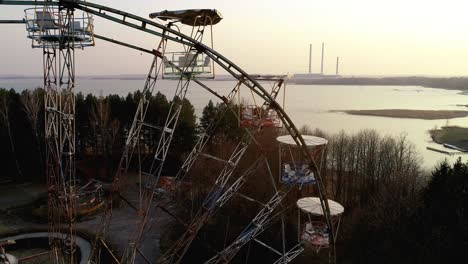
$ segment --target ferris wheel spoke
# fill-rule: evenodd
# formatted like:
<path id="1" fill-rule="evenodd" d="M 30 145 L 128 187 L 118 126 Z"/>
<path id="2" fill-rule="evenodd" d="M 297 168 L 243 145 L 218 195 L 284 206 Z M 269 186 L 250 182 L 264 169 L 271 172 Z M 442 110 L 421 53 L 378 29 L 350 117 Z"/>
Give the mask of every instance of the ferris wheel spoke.
<path id="1" fill-rule="evenodd" d="M 250 223 L 232 243 L 227 247 L 210 259 L 204 263 L 208 264 L 223 263 L 230 262 L 242 247 L 249 242 L 254 239 L 262 232 L 271 224 L 273 218 L 269 216 L 275 211 L 275 210 L 292 187 L 289 187 L 285 190 L 276 192 L 257 214 Z"/>
<path id="2" fill-rule="evenodd" d="M 110 193 L 100 227 L 96 233 L 96 238 L 94 239 L 92 251 L 90 255 L 90 260 L 94 258 L 98 248 L 100 247 L 99 240 L 104 239 L 111 222 L 112 216 L 112 210 L 114 199 L 121 199 L 120 191 L 126 179 L 128 169 L 135 149 L 140 138 L 140 134 L 142 130 L 150 100 L 157 83 L 157 77 L 160 71 L 162 62 L 158 61 L 158 57 L 154 56 L 142 93 L 142 96 L 139 101 L 135 115 L 126 140 L 116 173 L 114 177 Z M 158 50 L 163 49 L 162 40 L 158 46 Z"/>
<path id="3" fill-rule="evenodd" d="M 143 208 L 142 212 L 143 216 L 140 222 L 133 238 L 129 240 L 132 242 L 127 249 L 127 253 L 123 260 L 128 261 L 133 259 L 138 248 L 148 221 L 148 218 L 154 206 L 152 206 L 156 191 L 157 185 L 163 169 L 164 165 L 178 122 L 181 113 L 183 108 L 185 97 L 191 81 L 190 74 L 184 74 L 192 72 L 195 66 L 190 66 L 200 53 L 197 50 L 194 56 L 186 62 L 186 66 L 182 67 L 183 71 L 180 77 L 172 100 L 169 109 L 169 113 L 166 118 L 165 124 L 162 131 L 150 168 L 146 174 L 151 176 L 148 183 L 144 186 L 147 190 L 141 202 L 143 204 Z M 190 48 L 187 50 L 186 57 L 194 50 Z"/>
<path id="4" fill-rule="evenodd" d="M 275 264 L 286 264 L 292 261 L 304 251 L 304 247 L 300 244 L 297 244 L 297 245 L 290 249 L 289 251 L 284 254 L 282 254 L 280 258 L 273 263 Z"/>
<path id="5" fill-rule="evenodd" d="M 179 263 L 182 259 L 196 235 L 201 228 L 218 207 L 226 201 L 225 197 L 221 201 L 220 199 L 223 195 L 225 185 L 231 176 L 240 159 L 245 152 L 248 146 L 247 142 L 240 141 L 232 153 L 229 159 L 226 163 L 215 182 L 210 192 L 202 203 L 202 206 L 196 215 L 184 234 L 175 244 L 172 250 L 171 250 L 161 258 L 161 263 Z"/>
<path id="6" fill-rule="evenodd" d="M 227 189 L 223 186 L 227 183 L 223 180 L 217 181 L 211 191 L 205 199 L 202 206 L 187 228 L 186 232 L 183 234 L 171 249 L 167 251 L 159 261 L 159 263 L 179 263 L 182 259 L 201 228 L 207 223 L 208 219 L 228 201 L 229 201 L 232 196 L 238 192 L 238 191 L 251 175 L 253 175 L 262 165 L 263 157 L 260 157 L 231 185 Z M 224 175 L 219 177 L 223 178 Z"/>
<path id="7" fill-rule="evenodd" d="M 176 185 L 185 179 L 187 174 L 199 156 L 204 154 L 202 152 L 205 146 L 211 138 L 216 129 L 219 125 L 222 120 L 222 118 L 227 112 L 230 107 L 231 109 L 231 102 L 235 97 L 241 83 L 237 83 L 231 91 L 227 97 L 222 97 L 226 107 L 222 107 L 217 109 L 214 120 L 208 125 L 198 138 L 197 142 L 179 170 L 178 171 L 175 177 L 175 183 Z M 205 156 L 211 156 L 213 155 L 205 154 Z"/>

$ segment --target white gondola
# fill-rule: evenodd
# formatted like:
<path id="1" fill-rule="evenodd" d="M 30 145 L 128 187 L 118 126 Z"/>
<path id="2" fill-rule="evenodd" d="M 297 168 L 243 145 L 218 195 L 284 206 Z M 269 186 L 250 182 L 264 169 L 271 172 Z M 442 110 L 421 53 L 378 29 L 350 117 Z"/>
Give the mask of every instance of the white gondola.
<path id="1" fill-rule="evenodd" d="M 165 50 L 164 57 L 163 78 L 168 79 L 179 79 L 182 73 L 196 76 L 198 78 L 206 78 L 210 79 L 214 78 L 214 63 L 210 57 L 203 53 L 190 49 L 185 49 L 182 51 L 170 52 Z M 172 27 L 179 30 L 179 26 L 176 24 L 182 24 L 193 28 L 191 36 L 193 38 L 201 41 L 198 37 L 203 35 L 204 29 L 208 29 L 209 34 L 204 35 L 209 35 L 211 42 L 211 46 L 213 46 L 212 26 L 218 23 L 222 20 L 222 16 L 216 9 L 192 9 L 190 10 L 182 10 L 170 11 L 166 10 L 159 12 L 152 13 L 148 16 L 153 19 L 158 19 L 169 22 L 168 26 Z"/>
<path id="2" fill-rule="evenodd" d="M 281 136 L 276 139 L 279 143 L 279 164 L 281 164 L 279 174 L 279 181 L 288 184 L 295 184 L 302 185 L 315 184 L 315 179 L 314 174 L 309 167 L 309 164 L 300 160 L 296 160 L 294 156 L 294 150 L 297 146 L 295 140 L 289 135 Z M 313 136 L 307 135 L 302 135 L 303 138 L 308 148 L 312 151 L 319 151 L 313 156 L 322 154 L 323 147 L 328 144 L 328 140 L 320 137 Z M 283 160 L 287 157 L 283 157 L 283 148 L 287 148 L 287 153 L 289 156 L 289 161 L 283 163 Z"/>
<path id="3" fill-rule="evenodd" d="M 323 248 L 327 248 L 330 244 L 330 231 L 326 223 L 323 221 L 324 215 L 319 197 L 306 197 L 298 200 L 296 204 L 298 208 L 298 220 L 299 240 L 306 242 L 317 249 L 317 251 Z M 344 212 L 344 207 L 340 204 L 332 200 L 328 200 L 327 199 L 330 211 L 330 216 L 332 221 L 335 240 L 339 227 L 341 221 L 341 217 Z M 306 214 L 306 218 L 303 224 L 301 220 L 301 214 Z"/>
<path id="4" fill-rule="evenodd" d="M 32 39 L 32 44 L 33 48 L 52 47 L 57 47 L 61 44 L 66 44 L 70 45 L 74 48 L 82 48 L 90 46 L 94 46 L 94 42 L 93 31 L 94 29 L 92 16 L 83 12 L 75 12 L 72 21 L 67 21 L 65 12 L 55 7 L 37 7 L 25 9 L 25 23 L 28 34 L 28 38 Z"/>
<path id="5" fill-rule="evenodd" d="M 192 74 L 197 75 L 197 77 L 204 76 L 208 75 L 212 73 L 212 62 L 211 58 L 203 54 L 197 54 L 194 52 L 187 53 L 181 52 L 166 52 L 164 59 L 164 78 L 169 79 L 175 78 L 176 79 L 180 78 L 181 70 L 188 71 Z"/>
<path id="6" fill-rule="evenodd" d="M 276 111 L 273 109 L 264 110 L 260 107 L 253 105 L 249 105 L 245 106 L 242 106 L 240 117 L 240 127 L 245 128 L 259 127 L 262 128 L 281 128 L 282 126 L 281 120 L 278 115 Z"/>
<path id="7" fill-rule="evenodd" d="M 239 101 L 239 126 L 242 128 L 282 128 L 283 126 L 281 119 L 278 114 L 276 110 L 269 105 L 261 105 L 252 104 L 244 105 Z M 271 87 L 270 95 L 275 101 L 279 95 L 281 88 L 283 91 L 283 100 L 282 107 L 284 108 L 286 89 L 287 75 L 251 75 L 252 78 L 259 82 L 268 83 Z M 256 101 L 252 93 L 252 97 L 254 104 Z M 240 98 L 240 88 L 238 92 L 239 100 Z"/>

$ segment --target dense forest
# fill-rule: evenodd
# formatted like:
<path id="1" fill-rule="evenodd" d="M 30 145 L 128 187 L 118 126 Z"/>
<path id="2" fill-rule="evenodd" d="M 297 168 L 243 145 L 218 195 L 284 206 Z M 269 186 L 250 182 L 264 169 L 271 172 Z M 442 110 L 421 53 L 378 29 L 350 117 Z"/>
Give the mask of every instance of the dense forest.
<path id="1" fill-rule="evenodd" d="M 127 134 L 133 120 L 139 100 L 143 94 L 138 91 L 123 97 L 116 95 L 103 96 L 85 95 L 79 92 L 76 96 L 76 141 L 77 151 L 76 155 L 78 176 L 87 177 L 95 177 L 102 180 L 111 180 L 126 139 Z M 0 178 L 21 182 L 28 181 L 44 182 L 45 177 L 43 164 L 45 157 L 43 96 L 44 92 L 41 88 L 33 91 L 25 90 L 19 94 L 13 90 L 0 89 L 0 146 L 0 165 L 3 169 Z M 184 104 L 179 121 L 179 128 L 175 133 L 169 161 L 166 167 L 169 172 L 180 166 L 182 156 L 178 154 L 191 150 L 195 140 L 197 126 L 193 106 L 186 98 L 182 102 L 176 97 L 176 104 Z M 169 110 L 170 103 L 164 95 L 158 93 L 150 98 L 151 102 L 148 117 L 149 122 L 160 126 L 164 125 L 166 115 Z M 147 130 L 145 137 L 149 146 L 154 146 L 155 131 Z"/>
<path id="2" fill-rule="evenodd" d="M 458 160 L 455 164 L 441 163 L 428 175 L 421 169 L 421 159 L 412 144 L 403 137 L 391 137 L 379 135 L 376 131 L 365 130 L 355 134 L 341 133 L 330 135 L 325 132 L 304 127 L 301 133 L 322 136 L 328 139 L 329 143 L 320 161 L 328 197 L 341 203 L 346 208 L 338 238 L 337 251 L 337 263 L 437 263 L 458 262 L 467 258 L 468 238 L 468 165 Z M 122 97 L 116 95 L 100 96 L 76 94 L 76 113 L 77 173 L 82 177 L 95 177 L 107 182 L 111 180 L 137 106 L 141 93 L 135 92 Z M 0 182 L 12 181 L 19 183 L 27 181 L 44 182 L 44 133 L 43 90 L 17 92 L 0 88 L 0 165 L 2 169 Z M 188 259 L 204 259 L 213 252 L 204 245 L 207 240 L 218 250 L 237 235 L 257 210 L 255 206 L 234 198 L 227 208 L 221 210 L 201 231 L 202 240 L 197 240 L 188 253 Z M 185 155 L 193 147 L 197 134 L 218 118 L 217 113 L 227 106 L 210 102 L 203 111 L 198 123 L 192 106 L 188 100 L 179 101 L 176 97 L 176 104 L 183 104 L 183 110 L 178 128 L 170 151 L 165 174 L 172 175 L 182 162 Z M 199 207 L 212 185 L 206 183 L 215 180 L 217 165 L 202 160 L 193 169 L 192 174 L 202 176 L 193 178 L 190 187 L 192 192 L 179 192 L 179 199 L 186 201 L 177 213 L 180 220 L 189 221 L 194 207 Z M 234 148 L 241 135 L 241 131 L 233 113 L 229 112 L 216 122 L 219 123 L 207 148 L 216 155 L 223 156 Z M 278 154 L 276 145 L 269 143 L 285 131 L 263 129 L 256 137 L 257 141 L 270 148 L 261 149 L 249 148 L 246 154 L 247 161 L 266 154 L 270 160 L 275 160 Z M 154 124 L 163 125 L 170 103 L 164 95 L 159 93 L 151 97 L 152 101 L 148 116 Z M 256 174 L 257 180 L 246 184 L 245 191 L 256 196 L 260 201 L 269 195 L 271 190 L 259 182 L 266 181 L 267 171 L 260 171 Z M 243 262 L 249 250 L 257 250 L 250 257 L 249 263 L 271 263 L 276 257 L 252 244 L 240 252 L 239 262 Z M 311 250 L 307 250 L 296 259 L 297 263 L 326 263 L 328 259 L 324 251 L 318 254 Z M 163 235 L 162 250 L 167 249 L 183 229 L 182 225 L 176 224 Z M 292 239 L 297 235 L 296 211 L 292 209 L 287 216 L 286 227 Z M 273 229 L 262 234 L 262 238 L 274 245 L 280 244 L 280 234 Z M 294 191 L 286 204 L 294 204 L 297 197 L 315 193 L 307 189 Z M 157 135 L 149 130 L 143 133 L 148 146 L 152 146 Z M 272 163 L 272 170 L 277 172 L 279 164 Z"/>

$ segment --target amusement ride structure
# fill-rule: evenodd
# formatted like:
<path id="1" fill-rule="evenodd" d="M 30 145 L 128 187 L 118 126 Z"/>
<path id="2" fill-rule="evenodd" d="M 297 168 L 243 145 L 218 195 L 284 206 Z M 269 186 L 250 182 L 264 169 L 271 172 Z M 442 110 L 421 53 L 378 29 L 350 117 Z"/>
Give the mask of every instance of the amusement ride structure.
<path id="1" fill-rule="evenodd" d="M 45 97 L 45 132 L 47 148 L 47 167 L 49 244 L 53 253 L 52 263 L 77 263 L 75 235 L 76 216 L 80 199 L 93 193 L 81 186 L 75 175 L 75 50 L 95 46 L 95 38 L 151 54 L 153 58 L 131 127 L 128 131 L 125 145 L 101 216 L 101 224 L 96 228 L 88 263 L 102 263 L 101 254 L 107 254 L 114 263 L 152 263 L 142 250 L 146 235 L 150 233 L 153 220 L 158 217 L 157 209 L 174 203 L 175 192 L 191 179 L 194 165 L 204 158 L 221 165 L 213 183 L 201 206 L 184 226 L 185 230 L 169 249 L 159 256 L 157 263 L 181 263 L 200 231 L 221 208 L 227 207 L 234 196 L 259 206 L 259 210 L 233 241 L 229 241 L 221 248 L 217 247 L 211 258 L 197 261 L 208 263 L 230 263 L 247 244 L 257 243 L 277 256 L 275 263 L 289 263 L 308 246 L 318 250 L 328 247 L 330 263 L 336 262 L 335 245 L 339 219 L 344 210 L 338 203 L 327 199 L 325 185 L 316 162 L 328 142 L 323 138 L 302 136 L 284 110 L 284 93 L 282 105 L 276 99 L 282 88 L 285 92 L 286 76 L 249 75 L 238 66 L 213 49 L 213 27 L 223 19 L 218 11 L 208 9 L 152 12 L 147 19 L 106 6 L 80 0 L 6 1 L 0 0 L 0 5 L 25 5 L 33 7 L 25 10 L 25 18 L 21 20 L 5 20 L 0 23 L 24 23 L 33 48 L 42 48 Z M 225 107 L 219 108 L 215 119 L 199 134 L 195 145 L 171 181 L 170 188 L 161 185 L 163 172 L 178 124 L 187 92 L 194 85 L 201 87 L 219 100 Z M 148 49 L 97 34 L 93 24 L 96 17 L 156 36 L 159 42 L 154 49 Z M 218 156 L 207 149 L 221 118 L 229 113 L 235 115 L 239 126 L 244 131 L 238 142 L 228 155 Z M 115 254 L 107 242 L 114 223 L 113 211 L 121 200 L 134 210 L 134 218 L 128 220 L 128 225 L 134 225 L 120 254 Z M 252 148 L 265 149 L 256 138 L 264 129 L 283 128 L 287 135 L 279 137 L 279 176 L 275 177 L 266 154 L 261 154 L 253 158 L 245 154 Z M 159 89 L 160 79 L 171 79 L 174 93 L 169 110 L 162 127 L 149 122 L 148 113 L 151 98 Z M 241 188 L 249 181 L 254 181 L 259 170 L 267 171 L 271 181 L 263 184 L 270 186 L 272 195 L 262 202 Z M 215 78 L 215 68 L 221 68 L 235 79 L 234 87 L 226 94 L 222 94 L 207 80 Z M 297 225 L 297 240 L 287 243 L 284 212 L 296 206 L 298 210 Z M 125 198 L 124 191 L 132 163 L 137 168 L 139 196 L 134 199 Z M 260 239 L 263 232 L 277 226 L 279 220 L 282 241 L 280 250 Z M 299 197 L 296 204 L 286 204 L 287 197 L 306 185 L 316 197 Z M 149 131 L 158 135 L 154 149 L 144 149 L 142 140 Z M 254 104 L 241 104 L 241 88 L 251 93 Z M 152 161 L 141 160 L 142 151 L 151 151 Z M 261 85 L 266 82 L 272 86 L 270 92 Z M 94 183 L 95 193 L 103 187 Z M 241 170 L 241 164 L 248 164 L 245 170 Z"/>

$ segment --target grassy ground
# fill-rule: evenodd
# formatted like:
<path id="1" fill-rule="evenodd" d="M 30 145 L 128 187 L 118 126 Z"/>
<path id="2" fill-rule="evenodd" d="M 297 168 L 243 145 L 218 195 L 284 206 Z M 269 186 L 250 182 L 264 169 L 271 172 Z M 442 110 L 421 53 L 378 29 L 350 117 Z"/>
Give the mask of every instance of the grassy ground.
<path id="1" fill-rule="evenodd" d="M 28 204 L 34 201 L 40 197 L 47 196 L 46 188 L 46 184 L 37 184 L 31 183 L 17 184 L 13 184 L 9 183 L 11 184 L 0 185 L 0 210 L 4 210 L 9 208 L 16 207 L 23 205 Z"/>
<path id="2" fill-rule="evenodd" d="M 458 147 L 464 149 L 468 149 L 468 128 L 461 127 L 455 126 L 450 126 L 446 127 L 443 127 L 439 129 L 434 129 L 430 131 L 431 136 L 433 140 L 437 143 L 442 144 L 450 144 Z"/>
<path id="3" fill-rule="evenodd" d="M 398 109 L 381 109 L 377 110 L 346 110 L 332 111 L 335 112 L 344 112 L 348 114 L 356 115 L 379 116 L 383 117 L 404 118 L 427 119 L 427 120 L 444 119 L 448 119 L 464 117 L 468 116 L 468 111 L 448 110 L 420 110 Z"/>
<path id="4" fill-rule="evenodd" d="M 0 222 L 0 235 L 3 234 L 10 232 L 11 232 L 11 229 L 6 225 L 1 222 L 1 219 Z"/>
<path id="5" fill-rule="evenodd" d="M 34 184 L 30 183 L 18 184 L 10 183 L 1 185 L 0 185 L 0 237 L 6 234 L 11 234 L 21 229 L 30 227 L 35 228 L 38 226 L 36 222 L 30 223 L 25 222 L 24 219 L 31 220 L 26 216 L 18 216 L 18 213 L 24 213 L 25 210 L 31 211 L 32 206 L 39 197 L 47 196 L 45 184 Z"/>

